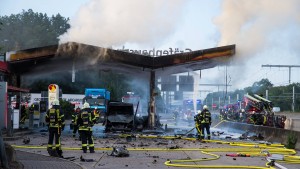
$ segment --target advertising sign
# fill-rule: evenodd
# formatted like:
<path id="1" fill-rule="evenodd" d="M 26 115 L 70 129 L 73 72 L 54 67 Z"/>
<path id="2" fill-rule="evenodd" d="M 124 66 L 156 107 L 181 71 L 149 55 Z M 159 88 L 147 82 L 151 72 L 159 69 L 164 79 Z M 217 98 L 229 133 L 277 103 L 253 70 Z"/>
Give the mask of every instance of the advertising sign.
<path id="1" fill-rule="evenodd" d="M 48 87 L 48 104 L 49 102 L 48 107 L 48 109 L 50 109 L 52 105 L 52 103 L 55 99 L 59 100 L 59 86 L 55 84 L 50 84 Z"/>

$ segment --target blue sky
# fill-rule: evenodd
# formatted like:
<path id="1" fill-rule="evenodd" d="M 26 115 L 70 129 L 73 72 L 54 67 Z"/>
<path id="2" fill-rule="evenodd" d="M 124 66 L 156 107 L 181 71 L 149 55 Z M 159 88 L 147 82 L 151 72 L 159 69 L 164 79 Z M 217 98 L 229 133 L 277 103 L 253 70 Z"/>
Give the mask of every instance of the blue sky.
<path id="1" fill-rule="evenodd" d="M 31 9 L 35 12 L 41 12 L 50 15 L 59 13 L 63 16 L 71 19 L 71 29 L 61 38 L 63 39 L 87 43 L 95 45 L 117 48 L 124 46 L 131 49 L 163 49 L 174 48 L 198 50 L 225 45 L 236 44 L 237 52 L 235 59 L 228 68 L 229 81 L 232 86 L 229 90 L 241 89 L 249 86 L 263 78 L 268 78 L 275 86 L 288 84 L 288 68 L 261 68 L 262 64 L 285 65 L 300 65 L 300 47 L 296 39 L 300 38 L 299 27 L 300 23 L 299 4 L 297 0 L 255 0 L 251 1 L 243 0 L 188 0 L 140 1 L 134 0 L 128 1 L 112 0 L 108 1 L 84 0 L 14 0 L 2 0 L 0 3 L 1 7 L 0 16 L 19 13 L 24 9 Z M 218 67 L 208 70 L 203 70 L 201 78 L 199 83 L 224 83 L 224 67 Z M 300 82 L 300 68 L 293 68 L 291 82 Z M 218 87 L 201 87 L 201 90 L 217 91 Z"/>

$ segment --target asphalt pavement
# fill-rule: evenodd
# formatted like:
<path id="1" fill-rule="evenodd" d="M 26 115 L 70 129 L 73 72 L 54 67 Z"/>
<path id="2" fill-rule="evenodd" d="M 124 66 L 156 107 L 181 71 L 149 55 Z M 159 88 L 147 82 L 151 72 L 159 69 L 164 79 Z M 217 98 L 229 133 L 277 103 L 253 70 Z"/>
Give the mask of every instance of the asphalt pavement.
<path id="1" fill-rule="evenodd" d="M 132 137 L 119 137 L 124 133 L 119 133 L 107 134 L 103 133 L 104 127 L 100 125 L 94 126 L 94 138 L 96 153 L 83 153 L 80 149 L 81 143 L 77 138 L 73 138 L 69 125 L 66 125 L 61 138 L 64 159 L 49 156 L 46 150 L 48 135 L 46 128 L 36 128 L 22 134 L 15 134 L 19 137 L 5 141 L 14 147 L 16 151 L 16 160 L 26 169 L 53 168 L 57 169 L 80 168 L 88 169 L 93 168 L 131 168 L 135 169 L 146 168 L 176 168 L 174 167 L 165 165 L 166 161 L 172 161 L 171 164 L 177 164 L 175 159 L 186 159 L 180 168 L 186 168 L 195 165 L 206 165 L 206 167 L 218 165 L 222 168 L 225 166 L 257 166 L 264 167 L 267 161 L 265 157 L 261 156 L 249 157 L 234 157 L 226 156 L 227 153 L 236 153 L 236 148 L 243 150 L 244 147 L 232 146 L 218 142 L 202 142 L 198 140 L 178 137 L 174 138 L 166 138 L 160 133 L 150 132 L 137 134 Z M 176 123 L 170 116 L 164 116 L 162 120 L 169 128 L 172 132 L 168 134 L 170 136 L 179 135 L 188 131 L 194 127 L 184 120 Z M 113 155 L 113 148 L 123 148 L 128 151 L 129 156 L 123 157 L 118 157 Z M 236 142 L 233 133 L 229 133 L 229 140 L 225 140 L 217 135 L 213 136 L 212 140 L 220 140 L 232 142 Z M 294 164 L 285 164 L 288 169 L 298 169 L 300 165 Z M 212 160 L 214 156 L 201 152 L 200 150 L 206 150 L 214 154 L 220 157 Z M 23 143 L 24 138 L 29 138 L 31 141 L 27 144 Z M 192 159 L 199 159 L 205 161 L 188 161 Z M 212 129 L 212 131 L 221 131 L 221 129 Z"/>
<path id="2" fill-rule="evenodd" d="M 16 153 L 16 158 L 18 162 L 22 165 L 24 169 L 80 169 L 84 168 L 84 167 L 71 161 L 65 159 L 53 157 L 45 155 L 39 154 L 40 153 L 35 153 L 24 151 L 17 150 Z"/>

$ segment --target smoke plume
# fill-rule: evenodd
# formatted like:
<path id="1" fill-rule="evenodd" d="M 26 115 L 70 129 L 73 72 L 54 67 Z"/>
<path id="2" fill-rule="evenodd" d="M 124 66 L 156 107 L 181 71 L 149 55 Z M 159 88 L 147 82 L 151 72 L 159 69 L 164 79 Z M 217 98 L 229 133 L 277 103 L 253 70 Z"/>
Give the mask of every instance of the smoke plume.
<path id="1" fill-rule="evenodd" d="M 289 31 L 288 28 L 295 24 L 299 24 L 299 16 L 300 2 L 296 0 L 286 0 L 282 1 L 264 0 L 254 0 L 250 1 L 246 0 L 224 0 L 222 6 L 222 10 L 221 15 L 216 18 L 215 21 L 219 28 L 221 33 L 221 38 L 219 44 L 220 46 L 224 45 L 228 45 L 233 43 L 238 44 L 238 48 L 239 54 L 243 53 L 248 54 L 255 54 L 262 51 L 266 47 L 271 47 L 268 45 L 275 44 L 271 36 L 278 32 Z"/>
<path id="2" fill-rule="evenodd" d="M 238 65 L 244 66 L 241 71 L 237 71 L 237 66 L 232 73 L 232 76 L 241 76 L 243 72 L 246 74 L 251 74 L 256 71 L 259 70 L 262 64 L 299 64 L 299 60 L 296 55 L 299 55 L 299 43 L 294 40 L 299 39 L 300 35 L 299 30 L 300 16 L 299 12 L 300 8 L 300 1 L 296 0 L 279 0 L 275 1 L 271 0 L 224 0 L 222 3 L 221 12 L 219 16 L 215 18 L 214 23 L 218 26 L 220 33 L 220 37 L 219 46 L 233 44 L 237 45 L 235 60 Z"/>
<path id="3" fill-rule="evenodd" d="M 128 43 L 139 44 L 139 45 L 146 44 L 150 46 L 161 43 L 176 30 L 176 28 L 179 22 L 183 11 L 184 1 L 182 0 L 174 0 L 170 1 L 166 0 L 131 0 L 127 1 L 121 0 L 112 0 L 108 1 L 102 0 L 92 0 L 81 8 L 76 17 L 71 19 L 70 23 L 71 27 L 65 34 L 60 37 L 60 42 L 62 43 L 70 41 L 105 47 L 109 47 L 121 45 Z"/>

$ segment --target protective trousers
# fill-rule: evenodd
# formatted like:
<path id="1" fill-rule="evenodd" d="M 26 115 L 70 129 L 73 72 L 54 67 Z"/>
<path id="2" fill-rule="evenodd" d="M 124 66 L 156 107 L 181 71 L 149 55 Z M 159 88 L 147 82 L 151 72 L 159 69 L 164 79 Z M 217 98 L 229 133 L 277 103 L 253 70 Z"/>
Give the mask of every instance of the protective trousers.
<path id="1" fill-rule="evenodd" d="M 207 139 L 210 140 L 211 139 L 210 130 L 210 124 L 208 123 L 201 123 L 201 131 L 202 129 L 201 138 L 204 139 L 205 137 L 204 130 L 206 130 L 207 135 Z"/>
<path id="2" fill-rule="evenodd" d="M 94 143 L 92 133 L 92 131 L 88 130 L 79 130 L 81 135 L 82 145 L 82 149 L 85 154 L 87 151 L 87 147 L 89 147 L 89 149 L 90 153 L 94 153 Z"/>
<path id="3" fill-rule="evenodd" d="M 80 133 L 78 129 L 79 129 L 79 126 L 78 125 L 74 125 L 73 128 L 73 137 L 76 137 L 76 133 L 78 130 L 79 135 L 79 139 L 81 139 Z"/>
<path id="4" fill-rule="evenodd" d="M 58 128 L 56 127 L 49 127 L 49 135 L 48 144 L 47 148 L 49 149 L 53 149 L 52 144 L 53 146 L 54 136 L 55 138 L 55 147 L 56 151 L 59 156 L 62 156 L 61 144 L 60 139 L 60 132 Z"/>
<path id="5" fill-rule="evenodd" d="M 196 121 L 196 125 L 195 125 L 198 135 L 198 139 L 201 139 L 202 134 L 201 129 L 201 124 L 197 122 Z"/>

